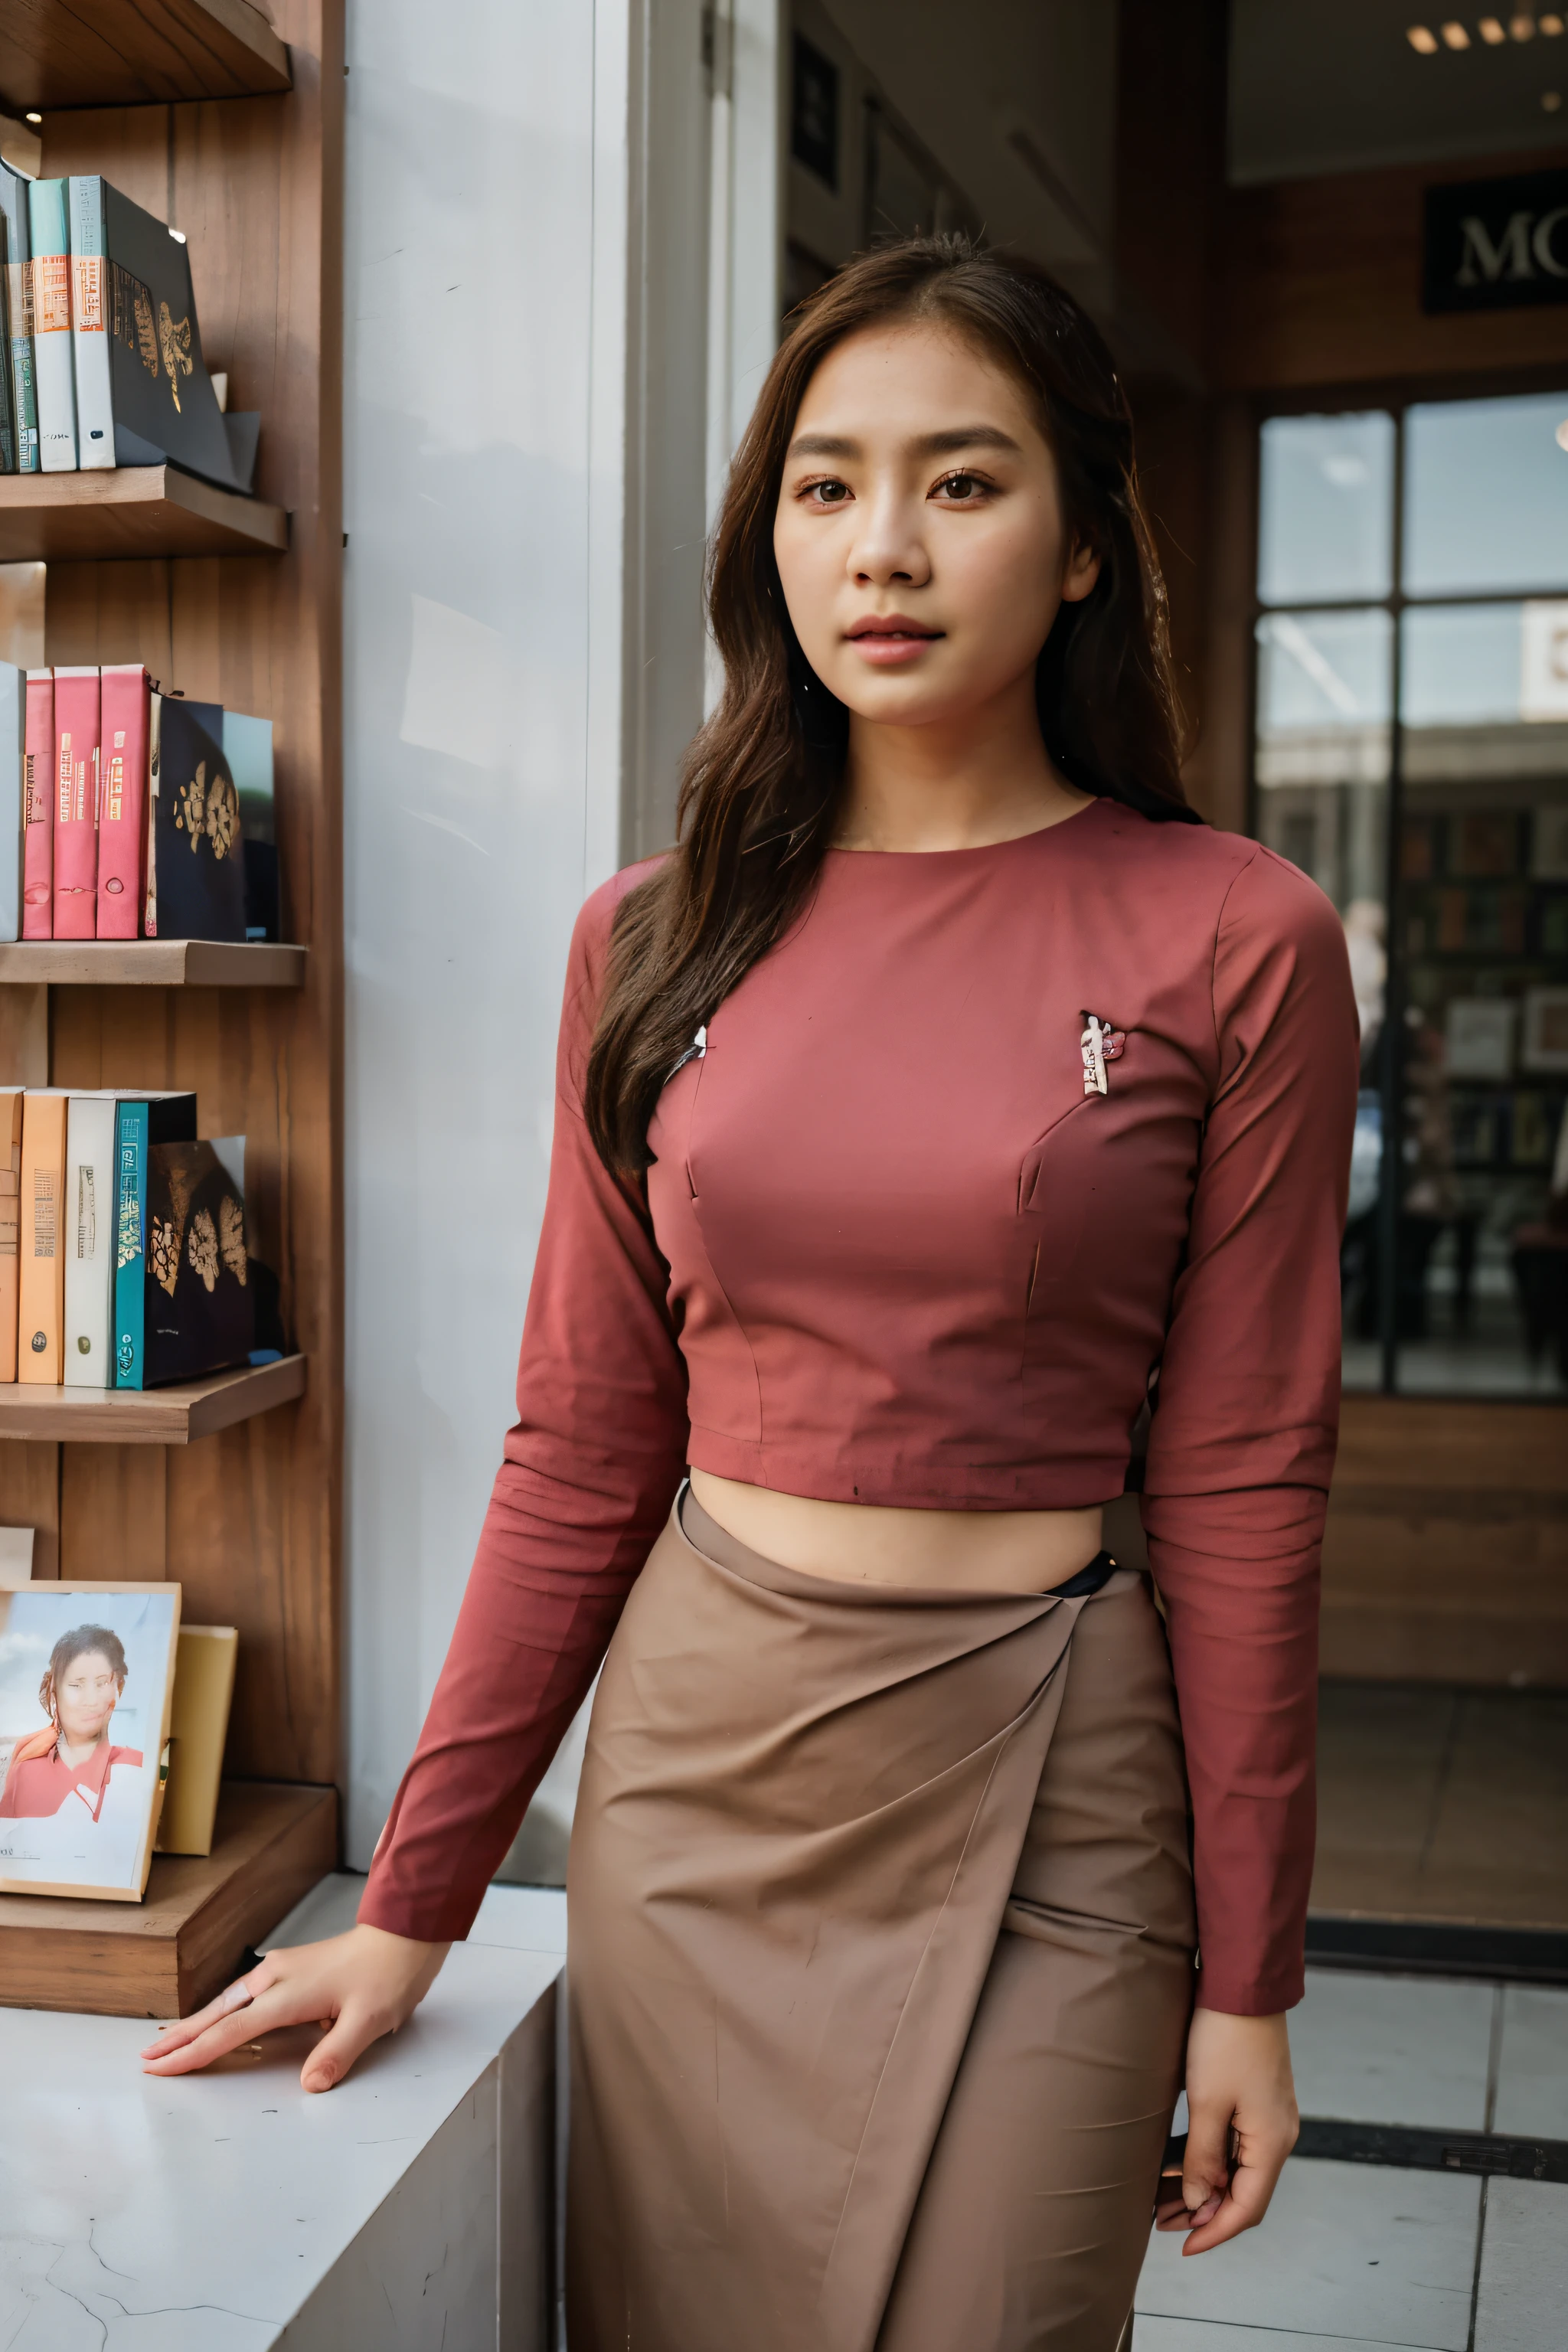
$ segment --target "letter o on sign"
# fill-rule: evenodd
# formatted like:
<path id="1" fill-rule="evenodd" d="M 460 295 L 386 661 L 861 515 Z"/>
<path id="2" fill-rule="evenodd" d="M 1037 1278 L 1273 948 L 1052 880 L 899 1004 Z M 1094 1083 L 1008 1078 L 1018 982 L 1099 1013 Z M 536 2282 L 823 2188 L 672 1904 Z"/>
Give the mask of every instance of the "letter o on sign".
<path id="1" fill-rule="evenodd" d="M 1563 205 L 1543 214 L 1534 226 L 1531 241 L 1533 257 L 1539 268 L 1547 274 L 1561 278 L 1568 278 L 1568 264 L 1559 260 L 1552 251 L 1553 233 L 1568 216 L 1568 205 Z"/>

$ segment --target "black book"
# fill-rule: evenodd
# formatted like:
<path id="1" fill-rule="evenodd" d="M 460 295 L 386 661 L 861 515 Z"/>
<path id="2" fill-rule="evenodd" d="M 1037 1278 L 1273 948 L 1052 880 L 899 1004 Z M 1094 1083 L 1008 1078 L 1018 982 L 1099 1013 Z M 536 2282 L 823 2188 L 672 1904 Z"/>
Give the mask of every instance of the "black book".
<path id="1" fill-rule="evenodd" d="M 40 464 L 33 358 L 28 182 L 0 160 L 0 227 L 4 240 L 4 274 L 0 280 L 0 341 L 3 344 L 6 404 L 12 430 L 11 452 L 4 469 L 37 472 Z"/>
<path id="2" fill-rule="evenodd" d="M 246 879 L 243 835 L 237 790 L 222 749 L 222 707 L 167 695 L 153 695 L 145 935 L 242 942 L 246 937 Z"/>
<path id="3" fill-rule="evenodd" d="M 148 1154 L 143 1387 L 195 1379 L 247 1361 L 254 1344 L 255 1303 L 246 1237 L 243 1191 L 226 1161 L 238 1159 L 237 1138 L 223 1142 L 174 1142 L 153 1146 Z"/>
<path id="4" fill-rule="evenodd" d="M 101 181 L 104 310 L 116 466 L 133 467 L 169 462 L 221 488 L 251 492 L 260 418 L 255 414 L 226 415 L 220 409 L 203 356 L 186 244 L 164 224 Z"/>

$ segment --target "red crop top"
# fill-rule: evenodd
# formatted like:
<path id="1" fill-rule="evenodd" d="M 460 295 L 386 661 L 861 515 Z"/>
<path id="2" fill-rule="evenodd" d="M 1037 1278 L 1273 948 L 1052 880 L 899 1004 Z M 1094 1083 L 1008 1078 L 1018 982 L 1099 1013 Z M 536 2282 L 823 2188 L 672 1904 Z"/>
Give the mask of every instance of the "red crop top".
<path id="1" fill-rule="evenodd" d="M 580 1089 L 615 904 L 645 866 L 596 891 L 577 922 L 566 987 L 549 1196 L 522 1342 L 518 1405 L 451 1649 L 373 1868 L 360 1918 L 421 1940 L 461 1937 L 595 1672 L 687 1465 L 804 1496 L 983 1510 L 1089 1506 L 1123 1491 L 1132 1428 L 1159 1368 L 1142 1504 L 1154 1573 L 1166 1606 L 1193 1801 L 1203 2001 L 1216 2010 L 1268 2014 L 1299 2000 L 1312 1845 L 1318 1561 L 1339 1399 L 1339 1250 L 1355 1103 L 1358 1030 L 1342 930 L 1331 904 L 1293 867 L 1246 838 L 1147 819 L 1102 800 L 1047 830 L 984 848 L 931 854 L 829 853 L 806 912 L 712 1015 L 704 1050 L 671 1076 L 652 1120 L 647 1192 L 606 1175 L 584 1130 Z"/>

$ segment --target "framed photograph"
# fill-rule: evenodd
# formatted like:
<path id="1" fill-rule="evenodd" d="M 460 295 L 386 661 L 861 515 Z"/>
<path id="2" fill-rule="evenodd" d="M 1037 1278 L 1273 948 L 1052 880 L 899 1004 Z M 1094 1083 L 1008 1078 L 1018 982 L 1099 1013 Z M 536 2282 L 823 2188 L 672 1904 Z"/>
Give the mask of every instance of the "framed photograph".
<path id="1" fill-rule="evenodd" d="M 1521 1063 L 1527 1070 L 1551 1074 L 1568 1073 L 1568 988 L 1546 986 L 1529 989 L 1524 994 Z"/>
<path id="2" fill-rule="evenodd" d="M 140 1901 L 144 1894 L 161 1804 L 163 1761 L 168 1741 L 182 1590 L 173 1583 L 128 1584 L 41 1580 L 0 1592 L 0 1892 Z"/>
<path id="3" fill-rule="evenodd" d="M 1445 1067 L 1449 1078 L 1503 1080 L 1512 1075 L 1515 1031 L 1519 1015 L 1518 1002 L 1505 998 L 1454 998 L 1446 1008 Z"/>

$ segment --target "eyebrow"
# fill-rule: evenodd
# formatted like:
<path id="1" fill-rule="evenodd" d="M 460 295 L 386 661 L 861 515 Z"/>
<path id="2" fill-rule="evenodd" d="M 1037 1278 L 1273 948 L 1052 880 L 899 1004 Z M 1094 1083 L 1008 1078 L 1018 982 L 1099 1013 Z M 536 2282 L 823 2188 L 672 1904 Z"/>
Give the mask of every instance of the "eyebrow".
<path id="1" fill-rule="evenodd" d="M 1012 436 L 993 425 L 974 424 L 917 436 L 905 446 L 911 456 L 935 457 L 982 447 L 1020 455 L 1020 446 Z M 851 438 L 824 434 L 806 434 L 796 436 L 788 448 L 789 460 L 809 457 L 854 459 L 864 455 L 862 445 Z"/>

